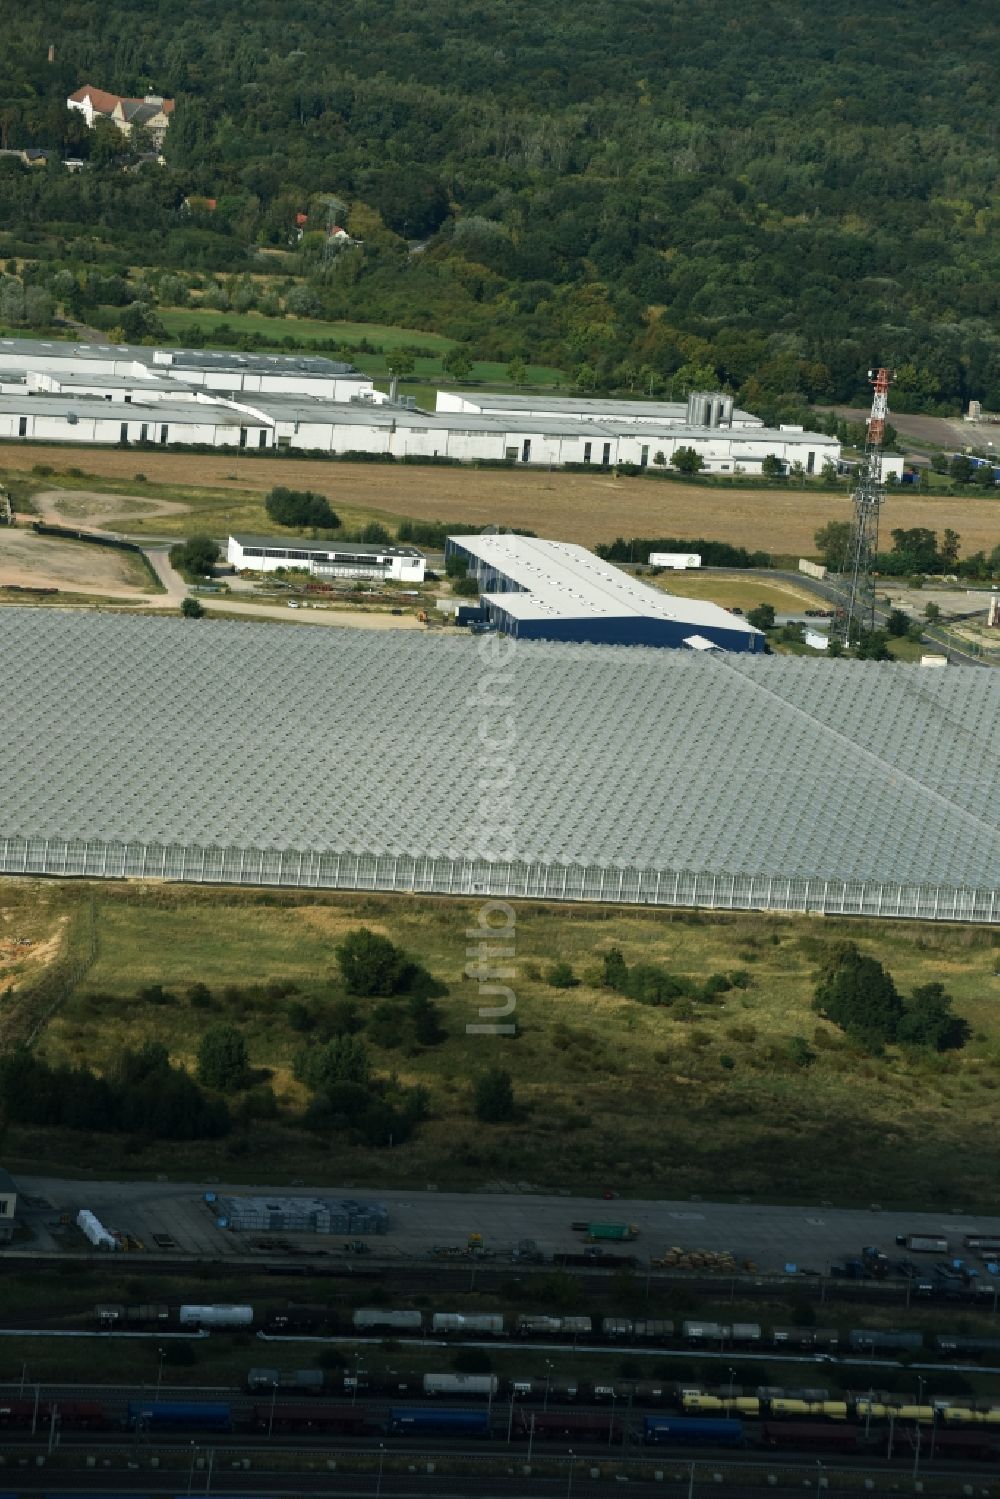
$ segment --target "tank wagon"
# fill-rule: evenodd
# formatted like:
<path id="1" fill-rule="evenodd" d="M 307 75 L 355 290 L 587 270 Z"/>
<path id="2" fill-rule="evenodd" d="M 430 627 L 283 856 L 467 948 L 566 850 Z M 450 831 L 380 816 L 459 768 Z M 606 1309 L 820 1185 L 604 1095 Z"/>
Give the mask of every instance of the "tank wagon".
<path id="1" fill-rule="evenodd" d="M 418 1436 L 489 1437 L 491 1433 L 489 1414 L 485 1411 L 469 1411 L 450 1409 L 442 1407 L 426 1408 L 396 1408 L 389 1411 L 388 1430 L 390 1434 Z"/>
<path id="2" fill-rule="evenodd" d="M 254 1307 L 247 1305 L 202 1305 L 186 1304 L 180 1306 L 178 1316 L 179 1326 L 202 1328 L 228 1328 L 252 1326 L 254 1319 Z"/>
<path id="3" fill-rule="evenodd" d="M 359 1308 L 354 1311 L 352 1319 L 353 1326 L 359 1330 L 387 1330 L 391 1332 L 405 1331 L 410 1332 L 423 1332 L 424 1320 L 422 1312 L 410 1310 L 392 1310 L 377 1308 Z"/>
<path id="4" fill-rule="evenodd" d="M 197 1430 L 227 1432 L 232 1429 L 232 1413 L 229 1403 L 182 1401 L 157 1401 L 148 1402 L 129 1402 L 127 1409 L 127 1424 L 132 1428 L 150 1431 Z"/>

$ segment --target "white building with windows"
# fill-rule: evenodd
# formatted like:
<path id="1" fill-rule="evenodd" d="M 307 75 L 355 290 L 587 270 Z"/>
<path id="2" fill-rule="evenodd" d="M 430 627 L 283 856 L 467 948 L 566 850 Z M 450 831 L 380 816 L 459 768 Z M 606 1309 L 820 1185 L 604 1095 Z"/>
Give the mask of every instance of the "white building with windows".
<path id="1" fill-rule="evenodd" d="M 98 398 L 35 395 L 0 397 L 0 439 L 22 439 L 38 441 L 112 445 L 131 443 L 264 449 L 272 444 L 270 428 L 226 404 L 206 401 L 172 402 L 164 400 L 141 404 L 110 404 Z"/>
<path id="2" fill-rule="evenodd" d="M 723 392 L 692 392 L 686 402 L 622 400 L 606 397 L 545 397 L 538 394 L 513 395 L 475 392 L 438 391 L 437 414 L 501 418 L 510 430 L 505 457 L 528 463 L 568 462 L 606 466 L 668 467 L 678 448 L 691 448 L 702 458 L 703 472 L 761 474 L 765 457 L 776 457 L 787 471 L 800 463 L 804 474 L 819 474 L 827 462 L 837 463 L 841 447 L 836 439 L 792 425 L 768 429 L 759 417 L 735 407 L 732 398 Z M 559 457 L 552 457 L 551 437 L 558 428 L 562 438 Z"/>
<path id="3" fill-rule="evenodd" d="M 349 363 L 312 355 L 275 355 L 224 350 L 180 349 L 105 343 L 72 343 L 55 340 L 4 338 L 0 340 L 0 378 L 46 374 L 67 377 L 84 377 L 99 383 L 103 375 L 150 382 L 168 379 L 186 388 L 200 388 L 217 396 L 245 392 L 308 396 L 332 402 L 365 401 L 375 406 L 387 400 L 386 393 L 376 390 L 373 381 Z"/>
<path id="4" fill-rule="evenodd" d="M 92 375 L 86 373 L 58 374 L 45 371 L 31 372 L 26 375 L 0 374 L 0 393 L 8 395 L 56 395 L 74 397 L 95 397 L 102 401 L 145 404 L 160 400 L 184 401 L 195 398 L 194 388 L 162 376 L 155 376 L 144 371 L 142 375 L 114 375 L 105 373 Z"/>
<path id="5" fill-rule="evenodd" d="M 371 581 L 423 582 L 425 573 L 425 556 L 414 547 L 342 542 L 307 542 L 298 538 L 288 539 L 241 534 L 228 537 L 227 560 L 239 572 L 273 573 L 285 569 L 303 569 L 319 579 L 346 578 Z"/>
<path id="6" fill-rule="evenodd" d="M 559 416 L 542 417 L 418 411 L 387 405 L 376 408 L 270 395 L 252 397 L 244 394 L 232 403 L 256 422 L 272 425 L 275 447 L 338 455 L 356 452 L 398 459 L 434 457 L 460 462 L 490 461 L 532 466 L 667 467 L 680 447 L 698 452 L 705 472 L 762 474 L 765 457 L 775 456 L 787 470 L 799 462 L 805 474 L 819 474 L 827 461 L 835 462 L 840 450 L 838 440 L 797 427 L 736 429 L 677 425 L 660 430 L 653 426 Z"/>
<path id="7" fill-rule="evenodd" d="M 340 456 L 356 453 L 394 460 L 509 463 L 513 466 L 667 468 L 681 447 L 695 451 L 706 473 L 759 475 L 768 456 L 790 470 L 812 476 L 840 458 L 840 444 L 833 438 L 792 425 L 769 429 L 722 393 L 693 393 L 686 403 L 438 392 L 437 410 L 431 413 L 394 400 L 349 364 L 313 355 L 278 356 L 250 353 L 0 338 L 0 438 L 114 444 L 120 442 L 270 448 Z M 110 417 L 107 405 L 133 407 Z"/>
<path id="8" fill-rule="evenodd" d="M 249 395 L 306 396 L 334 403 L 361 402 L 378 405 L 389 399 L 386 394 L 375 389 L 373 381 L 349 363 L 311 355 L 274 355 L 214 350 L 151 349 L 150 370 L 216 394 Z"/>

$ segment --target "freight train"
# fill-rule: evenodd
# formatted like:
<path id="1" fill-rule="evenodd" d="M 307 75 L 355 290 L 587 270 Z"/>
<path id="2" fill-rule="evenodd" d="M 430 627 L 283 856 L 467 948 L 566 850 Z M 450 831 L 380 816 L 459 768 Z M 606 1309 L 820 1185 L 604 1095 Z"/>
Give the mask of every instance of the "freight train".
<path id="1" fill-rule="evenodd" d="M 116 1424 L 116 1420 L 110 1416 L 106 1407 L 98 1402 L 74 1400 L 49 1401 L 30 1398 L 6 1398 L 0 1399 L 0 1429 L 9 1428 L 48 1430 L 54 1415 L 62 1429 L 70 1431 L 93 1431 L 106 1430 Z"/>
<path id="2" fill-rule="evenodd" d="M 184 1305 L 176 1309 L 162 1303 L 97 1305 L 93 1310 L 100 1327 L 187 1328 L 198 1331 L 247 1329 L 256 1326 L 268 1337 L 350 1332 L 400 1337 L 551 1340 L 576 1344 L 583 1337 L 597 1344 L 661 1346 L 665 1351 L 746 1349 L 793 1350 L 799 1354 L 835 1355 L 841 1350 L 875 1356 L 924 1352 L 949 1359 L 1000 1359 L 1000 1337 L 953 1333 L 927 1334 L 900 1329 L 851 1329 L 845 1334 L 834 1328 L 767 1326 L 754 1322 L 723 1323 L 693 1318 L 677 1322 L 669 1319 L 488 1312 L 431 1311 L 374 1307 L 356 1308 L 351 1316 L 323 1304 L 268 1307 L 259 1314 L 249 1305 Z"/>
<path id="3" fill-rule="evenodd" d="M 643 1419 L 642 1437 L 647 1445 L 724 1448 L 758 1447 L 789 1452 L 823 1452 L 831 1455 L 868 1457 L 885 1455 L 887 1448 L 886 1432 L 868 1422 L 837 1425 L 766 1421 L 752 1428 L 740 1419 L 699 1419 L 651 1416 Z M 892 1432 L 896 1457 L 906 1457 L 920 1447 L 926 1462 L 938 1458 L 995 1462 L 1000 1455 L 1000 1433 L 938 1429 L 919 1435 L 920 1427 L 903 1426 Z"/>
<path id="4" fill-rule="evenodd" d="M 177 1327 L 195 1330 L 218 1328 L 223 1329 L 247 1328 L 254 1324 L 254 1307 L 247 1305 L 216 1304 L 212 1305 L 181 1304 L 176 1310 L 163 1303 L 144 1303 L 128 1305 L 104 1303 L 95 1307 L 94 1315 L 101 1326 L 110 1329 L 121 1324 L 165 1328 L 176 1322 Z"/>
<path id="5" fill-rule="evenodd" d="M 552 1375 L 547 1379 L 540 1377 L 401 1373 L 395 1371 L 383 1375 L 335 1376 L 330 1393 L 352 1395 L 401 1394 L 440 1398 L 499 1400 L 521 1408 L 540 1401 L 547 1405 L 584 1405 L 620 1407 L 638 1411 L 649 1407 L 670 1408 L 692 1419 L 724 1419 L 805 1421 L 841 1424 L 854 1420 L 881 1423 L 898 1420 L 922 1425 L 981 1426 L 995 1430 L 1000 1438 L 1000 1402 L 975 1401 L 972 1397 L 942 1394 L 918 1404 L 910 1395 L 871 1390 L 832 1394 L 825 1388 L 789 1388 L 763 1385 L 746 1392 L 738 1386 L 707 1389 L 677 1382 L 619 1378 L 587 1380 Z"/>
<path id="6" fill-rule="evenodd" d="M 691 1390 L 673 1395 L 681 1410 L 653 1414 L 620 1405 L 610 1410 L 528 1409 L 514 1402 L 466 1407 L 443 1405 L 397 1406 L 376 1412 L 362 1404 L 307 1401 L 270 1401 L 238 1409 L 228 1402 L 169 1400 L 128 1403 L 125 1416 L 101 1403 L 12 1401 L 0 1407 L 0 1427 L 27 1429 L 54 1418 L 62 1429 L 111 1430 L 126 1427 L 152 1434 L 224 1434 L 248 1431 L 271 1436 L 288 1434 L 366 1440 L 379 1436 L 448 1439 L 475 1437 L 505 1441 L 598 1443 L 610 1447 L 633 1438 L 649 1445 L 712 1449 L 738 1447 L 865 1454 L 883 1453 L 891 1445 L 897 1456 L 921 1443 L 925 1458 L 1000 1459 L 1000 1408 L 975 1408 L 966 1401 L 938 1399 L 927 1405 L 906 1404 L 882 1395 L 849 1395 L 838 1401 L 813 1401 L 761 1390 L 755 1397 L 734 1397 L 730 1401 Z M 694 1397 L 717 1404 L 691 1407 Z M 736 1408 L 737 1398 L 748 1408 Z"/>

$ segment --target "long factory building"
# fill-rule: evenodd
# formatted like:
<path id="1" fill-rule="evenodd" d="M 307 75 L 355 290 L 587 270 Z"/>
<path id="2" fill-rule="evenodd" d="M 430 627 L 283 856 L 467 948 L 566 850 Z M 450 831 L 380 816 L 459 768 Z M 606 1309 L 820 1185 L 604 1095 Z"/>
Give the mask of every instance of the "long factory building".
<path id="1" fill-rule="evenodd" d="M 666 467 L 680 447 L 694 449 L 708 473 L 759 475 L 768 456 L 812 476 L 840 460 L 838 440 L 794 425 L 768 428 L 722 393 L 695 392 L 685 402 L 625 401 L 593 397 L 552 398 L 441 390 L 434 413 L 389 396 L 352 365 L 318 356 L 295 356 L 0 338 L 0 440 L 292 450 L 338 457 L 355 453 L 392 459 L 443 459 L 455 462 L 506 462 L 516 466 Z"/>
<path id="2" fill-rule="evenodd" d="M 1000 923 L 1000 674 L 968 667 L 932 673 L 894 663 L 812 661 L 754 654 L 641 649 L 373 631 L 296 630 L 258 622 L 219 621 L 201 629 L 180 620 L 11 607 L 0 611 L 0 659 L 16 663 L 4 690 L 5 773 L 0 783 L 0 873 L 513 897 L 739 910 L 761 909 Z"/>

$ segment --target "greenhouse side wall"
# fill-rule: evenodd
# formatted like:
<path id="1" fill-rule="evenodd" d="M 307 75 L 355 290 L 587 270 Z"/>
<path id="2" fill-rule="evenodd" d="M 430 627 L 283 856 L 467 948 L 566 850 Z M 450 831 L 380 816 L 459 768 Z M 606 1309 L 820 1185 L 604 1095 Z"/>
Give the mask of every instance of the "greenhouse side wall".
<path id="1" fill-rule="evenodd" d="M 727 910 L 764 910 L 1000 925 L 1000 890 L 828 879 L 510 862 L 247 847 L 210 847 L 12 837 L 0 838 L 0 874 L 150 880 L 231 885 L 521 898 Z"/>

